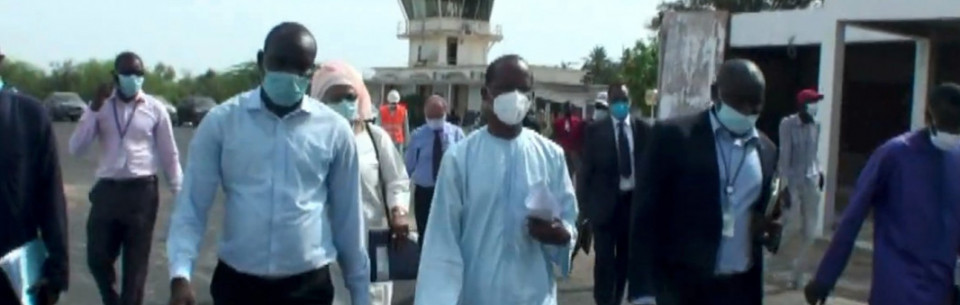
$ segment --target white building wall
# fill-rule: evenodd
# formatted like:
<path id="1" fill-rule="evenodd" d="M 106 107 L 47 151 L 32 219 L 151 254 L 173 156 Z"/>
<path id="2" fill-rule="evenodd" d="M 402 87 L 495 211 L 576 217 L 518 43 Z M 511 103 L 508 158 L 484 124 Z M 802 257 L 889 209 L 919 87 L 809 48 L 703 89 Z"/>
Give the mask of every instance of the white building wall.
<path id="1" fill-rule="evenodd" d="M 481 108 L 482 98 L 481 89 L 482 85 L 471 85 L 469 88 L 469 93 L 468 97 L 467 110 L 474 111 L 479 111 Z"/>
<path id="2" fill-rule="evenodd" d="M 412 67 L 417 65 L 418 61 L 418 54 L 420 54 L 420 59 L 427 61 L 428 65 L 437 65 L 446 61 L 442 58 L 445 57 L 445 45 L 444 38 L 440 37 L 431 37 L 425 38 L 411 39 L 409 45 L 408 62 L 408 66 Z"/>
<path id="3" fill-rule="evenodd" d="M 837 21 L 853 22 L 858 21 L 957 19 L 960 14 L 960 1 L 954 0 L 842 0 L 838 1 L 826 1 L 823 7 L 803 10 L 798 10 L 735 14 L 730 19 L 730 46 L 735 48 L 742 47 L 787 46 L 793 38 L 793 45 L 804 45 L 819 44 L 831 38 L 830 33 Z M 848 26 L 844 33 L 845 43 L 908 40 L 909 37 L 867 30 Z"/>

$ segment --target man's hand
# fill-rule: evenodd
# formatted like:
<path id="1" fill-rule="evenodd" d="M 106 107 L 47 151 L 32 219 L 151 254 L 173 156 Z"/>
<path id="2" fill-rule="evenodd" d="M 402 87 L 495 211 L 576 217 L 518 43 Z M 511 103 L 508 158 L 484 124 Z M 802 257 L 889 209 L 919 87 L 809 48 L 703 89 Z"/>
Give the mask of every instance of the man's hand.
<path id="1" fill-rule="evenodd" d="M 563 226 L 561 221 L 557 219 L 550 222 L 530 216 L 527 217 L 529 234 L 539 241 L 547 244 L 556 245 L 563 245 L 569 243 L 572 235 Z"/>
<path id="2" fill-rule="evenodd" d="M 112 85 L 104 83 L 98 86 L 95 97 L 89 106 L 91 111 L 99 111 L 99 110 L 107 99 L 111 96 L 112 92 Z"/>
<path id="3" fill-rule="evenodd" d="M 812 305 L 820 305 L 825 304 L 825 300 L 827 297 L 828 293 L 827 289 L 824 288 L 815 282 L 811 281 L 805 286 L 804 290 L 804 294 L 807 304 Z"/>
<path id="4" fill-rule="evenodd" d="M 28 293 L 35 296 L 36 303 L 42 305 L 52 305 L 58 302 L 61 291 L 58 289 L 54 288 L 46 278 L 41 278 L 40 280 L 28 289 Z"/>
<path id="5" fill-rule="evenodd" d="M 406 217 L 407 213 L 402 210 L 398 207 L 391 208 L 391 216 L 389 220 L 389 224 L 391 236 L 391 244 L 395 249 L 399 249 L 402 240 L 407 238 L 410 231 L 410 227 Z"/>
<path id="6" fill-rule="evenodd" d="M 169 305 L 196 305 L 196 299 L 193 291 L 190 285 L 189 281 L 183 278 L 176 278 L 171 281 L 171 295 Z"/>

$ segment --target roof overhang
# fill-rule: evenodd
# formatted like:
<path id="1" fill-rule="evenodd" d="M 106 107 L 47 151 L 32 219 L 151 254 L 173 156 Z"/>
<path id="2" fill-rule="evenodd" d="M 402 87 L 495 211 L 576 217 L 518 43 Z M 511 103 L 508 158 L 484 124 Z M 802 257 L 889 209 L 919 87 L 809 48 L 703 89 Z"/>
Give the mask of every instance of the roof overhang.
<path id="1" fill-rule="evenodd" d="M 890 20 L 860 21 L 848 22 L 848 24 L 859 27 L 899 35 L 921 38 L 925 38 L 942 41 L 951 40 L 960 40 L 960 15 L 956 18 L 950 19 L 946 18 L 940 19 L 916 20 Z"/>

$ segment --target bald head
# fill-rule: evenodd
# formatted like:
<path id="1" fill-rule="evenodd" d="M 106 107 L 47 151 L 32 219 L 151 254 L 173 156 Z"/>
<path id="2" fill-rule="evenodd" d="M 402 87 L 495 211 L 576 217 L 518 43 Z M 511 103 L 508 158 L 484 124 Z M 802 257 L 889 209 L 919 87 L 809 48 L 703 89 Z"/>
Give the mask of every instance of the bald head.
<path id="1" fill-rule="evenodd" d="M 716 93 L 721 102 L 733 108 L 739 112 L 748 115 L 759 114 L 762 108 L 764 102 L 765 88 L 765 79 L 762 72 L 756 64 L 751 61 L 744 59 L 733 59 L 723 63 L 717 76 L 716 87 Z"/>
<path id="2" fill-rule="evenodd" d="M 265 39 L 263 48 L 257 55 L 259 67 L 268 71 L 282 72 L 310 77 L 313 69 L 317 51 L 317 43 L 314 37 L 306 27 L 301 24 L 293 22 L 284 22 L 272 28 Z"/>
<path id="3" fill-rule="evenodd" d="M 427 119 L 442 119 L 447 112 L 446 105 L 446 100 L 442 97 L 438 95 L 433 95 L 428 97 L 424 104 L 424 114 Z"/>

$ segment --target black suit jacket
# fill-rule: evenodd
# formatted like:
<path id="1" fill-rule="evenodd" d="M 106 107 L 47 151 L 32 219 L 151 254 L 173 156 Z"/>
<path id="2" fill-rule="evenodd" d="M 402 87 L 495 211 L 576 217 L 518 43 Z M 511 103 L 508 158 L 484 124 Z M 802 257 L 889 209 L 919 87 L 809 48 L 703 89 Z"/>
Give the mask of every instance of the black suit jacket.
<path id="1" fill-rule="evenodd" d="M 54 133 L 48 113 L 37 100 L 8 89 L 0 90 L 0 169 L 0 256 L 5 254 L 39 237 L 47 248 L 48 258 L 43 264 L 43 276 L 48 280 L 55 290 L 67 288 L 69 275 L 68 270 L 66 206 Z"/>
<path id="2" fill-rule="evenodd" d="M 721 236 L 722 216 L 720 200 L 720 181 L 714 132 L 710 122 L 710 115 L 708 110 L 698 114 L 666 120 L 653 126 L 646 154 L 642 158 L 641 177 L 631 217 L 631 240 L 629 281 L 631 298 L 655 295 L 659 277 L 673 271 L 684 270 L 686 276 L 708 278 L 713 276 Z M 772 193 L 771 183 L 777 163 L 777 147 L 767 136 L 761 133 L 758 147 L 763 176 L 761 196 L 753 206 L 753 267 L 749 272 L 757 282 L 756 291 L 745 292 L 762 296 L 762 252 L 764 217 L 766 206 Z"/>
<path id="3" fill-rule="evenodd" d="M 608 222 L 611 218 L 620 193 L 619 184 L 620 179 L 615 125 L 610 117 L 601 120 L 590 122 L 584 130 L 581 157 L 581 167 L 577 175 L 577 195 L 581 210 L 594 224 L 602 224 Z M 642 119 L 631 117 L 630 125 L 634 140 L 633 159 L 635 187 L 640 185 L 640 157 L 645 147 L 647 135 L 651 125 Z"/>

